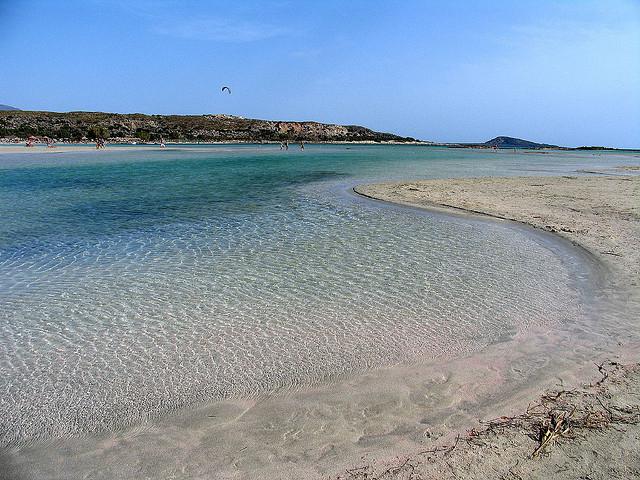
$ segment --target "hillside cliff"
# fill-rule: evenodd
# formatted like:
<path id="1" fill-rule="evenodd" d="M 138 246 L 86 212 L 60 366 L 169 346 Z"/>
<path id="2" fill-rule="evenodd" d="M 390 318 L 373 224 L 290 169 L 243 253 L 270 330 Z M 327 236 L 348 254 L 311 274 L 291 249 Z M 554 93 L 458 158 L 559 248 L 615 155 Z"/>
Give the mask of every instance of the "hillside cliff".
<path id="1" fill-rule="evenodd" d="M 372 142 L 411 142 L 413 138 L 378 132 L 360 126 L 327 124 L 308 121 L 303 122 L 258 120 L 226 115 L 164 115 L 122 114 L 91 112 L 69 112 L 65 113 L 30 111 L 0 111 L 0 139 L 11 140 L 24 140 L 30 136 L 51 138 L 61 141 L 78 141 L 102 138 L 112 141 L 158 141 L 161 137 L 166 141 L 201 142 L 233 141 L 246 142 L 274 141 L 349 142 L 367 141 Z"/>

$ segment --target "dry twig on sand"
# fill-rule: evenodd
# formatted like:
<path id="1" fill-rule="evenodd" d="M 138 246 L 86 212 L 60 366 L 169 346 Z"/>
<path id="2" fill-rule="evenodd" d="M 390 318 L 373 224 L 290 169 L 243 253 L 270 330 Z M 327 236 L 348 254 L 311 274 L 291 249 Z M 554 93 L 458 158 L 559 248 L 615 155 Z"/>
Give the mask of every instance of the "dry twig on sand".
<path id="1" fill-rule="evenodd" d="M 557 415 L 552 414 L 546 427 L 541 433 L 540 443 L 539 445 L 532 454 L 532 457 L 536 457 L 550 445 L 552 445 L 559 437 L 567 435 L 570 429 L 570 420 L 576 410 L 575 406 L 571 413 L 567 415 L 564 411 Z"/>
<path id="2" fill-rule="evenodd" d="M 346 476 L 338 476 L 336 480 L 389 480 L 393 479 L 418 480 L 432 477 L 422 477 L 428 465 L 448 467 L 448 473 L 454 478 L 471 473 L 464 469 L 454 469 L 451 464 L 469 466 L 470 449 L 494 448 L 500 438 L 506 438 L 523 446 L 522 433 L 537 443 L 532 452 L 518 460 L 501 478 L 521 478 L 515 470 L 520 462 L 533 461 L 549 454 L 552 446 L 560 441 L 576 439 L 590 431 L 611 428 L 621 428 L 624 424 L 640 424 L 640 405 L 617 405 L 610 388 L 623 386 L 628 380 L 627 375 L 640 369 L 638 364 L 627 366 L 614 362 L 604 362 L 596 365 L 601 376 L 597 382 L 587 385 L 582 389 L 550 391 L 541 396 L 537 403 L 529 405 L 525 412 L 516 416 L 504 416 L 481 423 L 485 428 L 468 430 L 466 437 L 457 436 L 453 445 L 438 445 L 403 458 L 394 465 L 379 469 L 369 465 L 346 471 Z"/>

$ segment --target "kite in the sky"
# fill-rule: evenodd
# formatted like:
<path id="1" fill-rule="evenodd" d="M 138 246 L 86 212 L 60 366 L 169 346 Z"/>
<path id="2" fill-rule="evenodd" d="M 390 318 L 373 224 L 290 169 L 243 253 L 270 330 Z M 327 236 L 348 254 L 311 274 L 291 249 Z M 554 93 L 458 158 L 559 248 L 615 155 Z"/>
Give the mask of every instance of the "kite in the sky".
<path id="1" fill-rule="evenodd" d="M 226 90 L 230 95 L 231 93 L 231 89 L 227 86 L 223 86 L 221 89 L 222 93 L 223 92 Z"/>

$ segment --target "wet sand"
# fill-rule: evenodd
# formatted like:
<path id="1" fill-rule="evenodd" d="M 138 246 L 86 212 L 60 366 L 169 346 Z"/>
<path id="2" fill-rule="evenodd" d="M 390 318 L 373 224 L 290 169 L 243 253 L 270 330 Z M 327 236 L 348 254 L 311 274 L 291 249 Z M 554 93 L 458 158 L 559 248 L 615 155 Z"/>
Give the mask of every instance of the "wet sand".
<path id="1" fill-rule="evenodd" d="M 572 381 L 562 379 L 550 392 L 531 395 L 527 409 L 516 410 L 507 408 L 492 422 L 478 423 L 458 432 L 456 439 L 427 449 L 372 462 L 362 461 L 336 478 L 362 479 L 367 478 L 507 478 L 521 479 L 554 478 L 640 478 L 640 365 L 637 345 L 620 335 L 613 363 L 593 361 L 592 372 L 581 378 L 578 372 Z M 637 335 L 640 291 L 638 284 L 640 263 L 640 176 L 588 176 L 448 179 L 358 186 L 353 190 L 364 196 L 405 205 L 463 213 L 471 213 L 518 221 L 558 234 L 591 252 L 610 272 L 612 294 L 618 296 L 613 312 L 603 312 L 610 322 L 623 324 Z M 557 424 L 559 417 L 565 422 L 556 429 L 560 434 L 534 455 L 548 432 Z M 632 168 L 619 167 L 619 171 L 632 171 Z M 594 351 L 593 358 L 598 359 L 602 354 Z"/>

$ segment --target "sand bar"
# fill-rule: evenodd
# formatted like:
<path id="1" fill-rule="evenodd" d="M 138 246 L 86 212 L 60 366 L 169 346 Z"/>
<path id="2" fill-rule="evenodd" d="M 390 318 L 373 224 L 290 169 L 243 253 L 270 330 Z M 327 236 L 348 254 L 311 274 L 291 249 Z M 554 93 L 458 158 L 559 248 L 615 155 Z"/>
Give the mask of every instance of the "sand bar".
<path id="1" fill-rule="evenodd" d="M 629 281 L 629 285 L 637 287 L 640 270 L 640 176 L 617 175 L 613 176 L 579 176 L 453 179 L 366 185 L 359 186 L 354 189 L 357 193 L 373 198 L 405 205 L 474 213 L 522 222 L 558 234 L 587 249 Z"/>
<path id="2" fill-rule="evenodd" d="M 349 472 L 340 478 L 582 478 L 637 478 L 640 474 L 640 366 L 637 353 L 627 349 L 625 359 L 628 363 L 600 363 L 594 366 L 595 377 L 583 379 L 583 384 L 567 388 L 561 382 L 552 393 L 530 398 L 530 407 L 517 414 L 509 414 L 464 432 L 454 441 L 420 452 L 415 452 L 376 464 L 363 462 L 352 476 Z M 609 268 L 614 288 L 623 292 L 621 317 L 632 318 L 638 313 L 640 252 L 640 176 L 584 176 L 447 179 L 357 186 L 354 190 L 364 196 L 405 205 L 463 213 L 471 213 L 518 221 L 558 234 L 585 248 Z M 545 438 L 549 441 L 538 451 Z M 554 437 L 552 430 L 561 433 Z"/>

